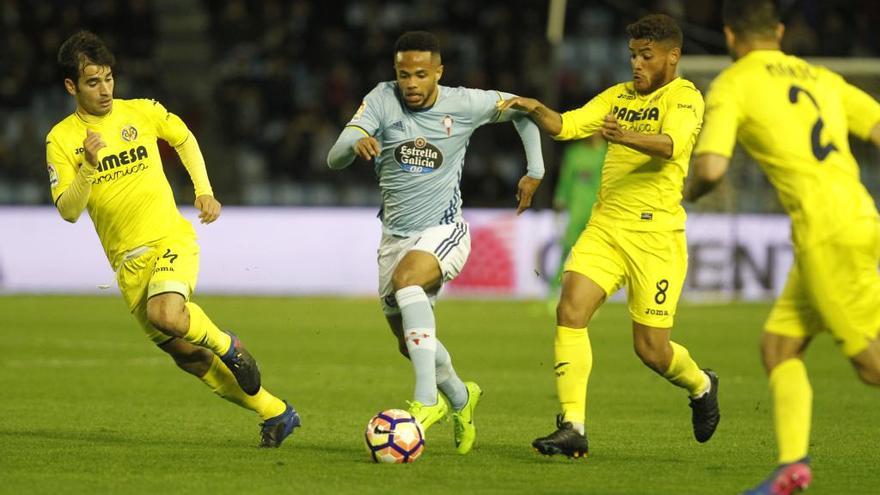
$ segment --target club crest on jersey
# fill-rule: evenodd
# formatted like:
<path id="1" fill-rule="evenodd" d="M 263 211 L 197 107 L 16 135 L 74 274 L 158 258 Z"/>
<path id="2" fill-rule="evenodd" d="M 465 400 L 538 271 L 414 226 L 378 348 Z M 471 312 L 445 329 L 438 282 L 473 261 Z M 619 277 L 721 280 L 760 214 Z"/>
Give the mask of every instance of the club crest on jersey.
<path id="1" fill-rule="evenodd" d="M 352 122 L 357 121 L 361 118 L 367 106 L 366 101 L 362 101 L 362 102 L 356 111 L 351 120 Z"/>
<path id="2" fill-rule="evenodd" d="M 55 187 L 59 183 L 59 179 L 57 171 L 53 164 L 49 163 L 48 162 L 47 167 L 49 178 L 49 182 L 51 187 Z"/>
<path id="3" fill-rule="evenodd" d="M 442 123 L 446 131 L 447 135 L 447 136 L 451 136 L 453 124 L 454 124 L 454 119 L 449 115 L 445 115 L 442 120 Z"/>
<path id="4" fill-rule="evenodd" d="M 121 132 L 121 136 L 124 141 L 129 142 L 133 141 L 137 139 L 138 133 L 137 129 L 133 126 L 130 125 L 123 128 Z"/>
<path id="5" fill-rule="evenodd" d="M 413 140 L 404 142 L 400 144 L 395 148 L 394 153 L 395 158 L 401 168 L 405 171 L 411 173 L 425 174 L 432 172 L 440 167 L 443 162 L 443 156 L 441 151 L 437 147 L 430 143 L 423 137 L 419 137 Z"/>

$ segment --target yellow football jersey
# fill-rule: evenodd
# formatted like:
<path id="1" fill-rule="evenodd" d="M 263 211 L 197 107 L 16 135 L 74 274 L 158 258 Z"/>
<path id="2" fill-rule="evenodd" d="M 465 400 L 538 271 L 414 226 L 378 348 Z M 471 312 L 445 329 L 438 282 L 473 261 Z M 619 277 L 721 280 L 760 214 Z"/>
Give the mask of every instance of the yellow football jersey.
<path id="1" fill-rule="evenodd" d="M 173 146 L 179 146 L 189 137 L 189 130 L 181 120 L 156 101 L 143 99 L 129 100 L 115 99 L 111 112 L 103 117 L 85 116 L 74 113 L 53 127 L 47 137 L 47 160 L 53 201 L 57 202 L 72 181 L 85 158 L 83 143 L 88 129 L 100 134 L 107 146 L 98 152 L 98 172 L 94 177 L 87 205 L 88 211 L 109 261 L 115 270 L 121 254 L 133 248 L 154 243 L 172 234 L 195 235 L 193 227 L 178 211 L 171 188 L 164 173 L 156 139 L 163 139 Z"/>
<path id="2" fill-rule="evenodd" d="M 873 126 L 880 121 L 880 104 L 833 72 L 777 50 L 752 51 L 722 72 L 712 83 L 707 99 L 706 122 L 695 153 L 712 153 L 730 157 L 736 141 L 758 162 L 777 191 L 782 205 L 791 217 L 793 243 L 802 247 L 821 241 L 854 218 L 877 215 L 874 201 L 860 181 L 859 170 L 848 143 L 848 132 L 867 140 Z"/>
<path id="3" fill-rule="evenodd" d="M 665 134 L 671 137 L 673 144 L 673 156 L 669 159 L 650 156 L 620 144 L 610 143 L 607 149 L 597 201 L 594 206 L 591 221 L 612 223 L 617 226 L 634 230 L 652 231 L 684 229 L 686 215 L 681 203 L 683 182 L 687 174 L 691 152 L 702 124 L 704 105 L 702 95 L 689 80 L 677 78 L 648 95 L 637 94 L 631 82 L 620 83 L 599 94 L 582 107 L 562 114 L 562 130 L 554 139 L 561 140 L 581 139 L 601 130 L 606 114 L 613 114 L 622 128 L 646 134 Z"/>

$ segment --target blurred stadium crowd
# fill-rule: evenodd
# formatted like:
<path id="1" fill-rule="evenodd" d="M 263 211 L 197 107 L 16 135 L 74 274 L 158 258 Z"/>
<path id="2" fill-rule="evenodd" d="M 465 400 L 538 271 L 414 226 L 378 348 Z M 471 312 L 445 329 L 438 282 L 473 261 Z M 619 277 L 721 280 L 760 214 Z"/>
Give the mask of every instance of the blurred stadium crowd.
<path id="1" fill-rule="evenodd" d="M 685 33 L 685 55 L 725 54 L 720 27 L 720 3 L 697 0 L 620 1 L 568 0 L 564 42 L 555 48 L 546 41 L 547 2 L 534 0 L 390 0 L 86 0 L 82 1 L 0 0 L 0 204 L 48 204 L 44 138 L 50 127 L 74 109 L 55 68 L 58 45 L 77 28 L 88 28 L 105 39 L 117 55 L 117 98 L 154 97 L 183 118 L 199 138 L 218 198 L 226 204 L 271 205 L 375 205 L 379 200 L 371 166 L 360 161 L 344 172 L 332 172 L 325 167 L 325 154 L 366 93 L 379 81 L 393 79 L 391 48 L 398 34 L 410 29 L 429 29 L 441 37 L 445 69 L 441 84 L 501 90 L 540 98 L 561 109 L 575 108 L 612 83 L 630 78 L 625 26 L 647 12 L 666 12 L 679 20 Z M 782 0 L 787 27 L 784 49 L 805 56 L 880 57 L 880 40 L 875 29 L 880 22 L 880 3 L 869 0 Z M 512 206 L 516 180 L 525 168 L 520 146 L 511 125 L 482 128 L 471 142 L 462 183 L 465 206 Z M 165 148 L 166 170 L 180 201 L 191 200 L 191 187 L 172 150 Z M 549 207 L 561 144 L 547 142 L 548 176 L 536 206 Z M 772 200 L 758 200 L 752 209 L 774 209 Z M 865 89 L 879 97 L 879 87 Z"/>

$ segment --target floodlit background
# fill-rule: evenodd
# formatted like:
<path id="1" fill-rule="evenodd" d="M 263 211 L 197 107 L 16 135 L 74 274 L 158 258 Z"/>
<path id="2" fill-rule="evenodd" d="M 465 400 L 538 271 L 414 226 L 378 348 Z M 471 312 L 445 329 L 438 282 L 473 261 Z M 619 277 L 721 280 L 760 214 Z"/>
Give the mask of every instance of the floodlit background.
<path id="1" fill-rule="evenodd" d="M 87 291 L 111 278 L 86 217 L 76 226 L 65 225 L 50 207 L 22 210 L 13 207 L 50 205 L 43 139 L 52 125 L 73 111 L 73 101 L 64 90 L 54 62 L 59 44 L 79 27 L 89 28 L 104 38 L 117 55 L 117 98 L 156 98 L 184 119 L 198 137 L 218 200 L 227 206 L 281 208 L 228 210 L 225 219 L 200 232 L 203 242 L 202 290 L 210 292 L 372 293 L 375 281 L 372 253 L 378 239 L 378 190 L 371 165 L 360 160 L 344 171 L 331 171 L 325 164 L 326 153 L 364 95 L 379 81 L 392 79 L 392 43 L 404 30 L 428 29 L 440 36 L 445 67 L 442 84 L 502 90 L 539 98 L 560 111 L 577 107 L 609 85 L 631 78 L 625 25 L 650 12 L 667 12 L 678 20 L 686 36 L 680 72 L 704 88 L 729 63 L 720 29 L 720 3 L 697 0 L 629 1 L 372 1 L 184 0 L 78 1 L 4 0 L 0 5 L 0 206 L 0 255 L 0 291 Z M 556 242 L 564 219 L 551 211 L 551 199 L 566 144 L 544 139 L 547 174 L 536 198 L 534 212 L 512 220 L 515 185 L 525 166 L 520 142 L 511 125 L 491 125 L 477 131 L 470 143 L 461 185 L 466 217 L 474 223 L 474 254 L 458 287 L 458 293 L 540 298 L 558 257 Z M 775 194 L 759 168 L 741 152 L 736 155 L 726 183 L 698 205 L 686 205 L 693 221 L 708 227 L 689 228 L 691 263 L 688 297 L 767 298 L 779 289 L 791 257 L 785 240 L 786 222 Z M 880 3 L 865 0 L 783 0 L 786 51 L 822 61 L 876 97 L 880 97 Z M 174 151 L 162 147 L 166 172 L 181 206 L 192 203 L 193 189 Z M 852 144 L 870 192 L 880 192 L 880 166 L 877 149 L 856 140 Z M 59 278 L 56 274 L 71 271 L 71 259 L 58 253 L 36 256 L 46 239 L 64 239 L 67 250 L 80 253 L 78 274 Z M 244 239 L 232 218 L 251 224 L 274 219 L 274 227 Z M 338 266 L 340 273 L 312 274 L 329 280 L 316 285 L 308 274 L 321 266 Z M 245 259 L 219 247 L 231 244 L 256 250 Z M 247 267 L 256 263 L 277 279 L 256 278 Z M 215 283 L 210 274 L 220 270 L 241 283 Z M 40 219 L 40 227 L 28 229 L 22 212 Z M 326 249 L 312 251 L 309 239 L 322 239 Z M 551 4 L 564 5 L 559 17 L 551 17 Z M 281 262 L 301 277 L 275 269 Z M 352 224 L 362 235 L 352 243 Z M 502 209 L 477 213 L 477 208 Z"/>
<path id="2" fill-rule="evenodd" d="M 342 172 L 327 169 L 324 155 L 365 94 L 378 82 L 392 78 L 392 43 L 403 30 L 432 29 L 442 40 L 446 85 L 498 89 L 540 98 L 557 109 L 575 108 L 612 83 L 631 78 L 624 26 L 649 12 L 669 12 L 686 33 L 680 72 L 703 88 L 728 63 L 720 30 L 719 1 L 371 0 L 96 0 L 88 1 L 0 0 L 0 391 L 0 494 L 291 494 L 318 493 L 693 495 L 741 493 L 767 475 L 775 461 L 772 406 L 758 350 L 761 328 L 791 262 L 788 222 L 762 172 L 740 152 L 722 189 L 688 209 L 689 272 L 673 335 L 699 363 L 719 372 L 722 421 L 711 443 L 697 445 L 692 436 L 687 396 L 644 367 L 632 351 L 629 313 L 619 298 L 604 306 L 589 325 L 594 361 L 588 406 L 589 459 L 574 460 L 538 457 L 529 442 L 553 430 L 558 409 L 553 368 L 554 301 L 546 282 L 558 262 L 558 241 L 564 219 L 550 207 L 564 145 L 545 140 L 547 174 L 532 211 L 515 217 L 513 191 L 525 166 L 518 137 L 510 125 L 488 126 L 474 133 L 461 186 L 474 249 L 466 268 L 436 304 L 438 331 L 462 379 L 478 381 L 485 392 L 477 413 L 478 439 L 466 459 L 455 453 L 451 423 L 438 422 L 428 433 L 425 453 L 414 466 L 373 466 L 363 445 L 364 425 L 378 410 L 404 406 L 412 388 L 411 365 L 400 356 L 375 297 L 379 197 L 371 165 L 360 160 Z M 43 139 L 51 126 L 74 110 L 54 65 L 61 41 L 82 26 L 94 30 L 117 54 L 117 98 L 156 98 L 185 119 L 200 142 L 223 214 L 217 223 L 200 227 L 201 269 L 196 300 L 220 327 L 236 331 L 259 362 L 266 387 L 298 408 L 304 424 L 279 450 L 258 450 L 259 418 L 217 398 L 146 340 L 116 295 L 115 282 L 88 216 L 72 225 L 61 220 L 50 201 Z M 830 495 L 877 493 L 879 396 L 859 382 L 829 335 L 819 335 L 805 357 L 815 395 L 810 452 L 816 481 L 808 493 Z M 824 62 L 876 97 L 880 97 L 880 2 L 869 0 L 783 0 L 786 50 Z M 173 151 L 164 147 L 164 166 L 186 217 L 195 221 L 192 186 Z M 880 160 L 876 149 L 854 142 L 866 184 L 880 198 Z M 549 22 L 550 4 L 567 3 L 556 23 Z"/>

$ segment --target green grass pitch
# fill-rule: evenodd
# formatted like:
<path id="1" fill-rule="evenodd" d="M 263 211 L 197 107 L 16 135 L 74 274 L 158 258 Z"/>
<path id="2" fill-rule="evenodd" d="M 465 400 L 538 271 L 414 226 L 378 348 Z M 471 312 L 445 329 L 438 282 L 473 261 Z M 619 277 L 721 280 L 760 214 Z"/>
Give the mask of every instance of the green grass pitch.
<path id="1" fill-rule="evenodd" d="M 441 300 L 437 309 L 439 332 L 462 379 L 478 381 L 486 392 L 477 413 L 478 438 L 474 451 L 466 457 L 455 454 L 450 423 L 438 423 L 428 432 L 426 453 L 413 466 L 373 465 L 363 445 L 363 427 L 380 408 L 403 407 L 412 390 L 412 369 L 399 355 L 375 300 L 346 299 L 201 297 L 196 299 L 220 326 L 236 330 L 261 364 L 264 386 L 299 409 L 304 425 L 279 450 L 258 450 L 258 417 L 218 398 L 194 378 L 183 373 L 141 335 L 118 297 L 8 297 L 0 298 L 0 493 L 267 493 L 486 493 L 675 494 L 733 494 L 749 487 L 767 474 L 776 459 L 769 395 L 758 355 L 758 336 L 769 305 L 737 304 L 680 307 L 673 338 L 687 347 L 700 365 L 719 371 L 722 421 L 714 439 L 702 445 L 693 441 L 686 395 L 646 369 L 633 354 L 626 307 L 607 304 L 590 327 L 595 362 L 589 388 L 588 425 L 591 453 L 585 461 L 541 457 L 530 448 L 532 438 L 552 432 L 557 405 L 552 366 L 553 320 L 540 302 Z M 811 448 L 815 479 L 811 494 L 877 493 L 880 480 L 877 468 L 880 415 L 880 393 L 861 384 L 827 334 L 817 338 L 807 356 L 815 403 Z"/>

